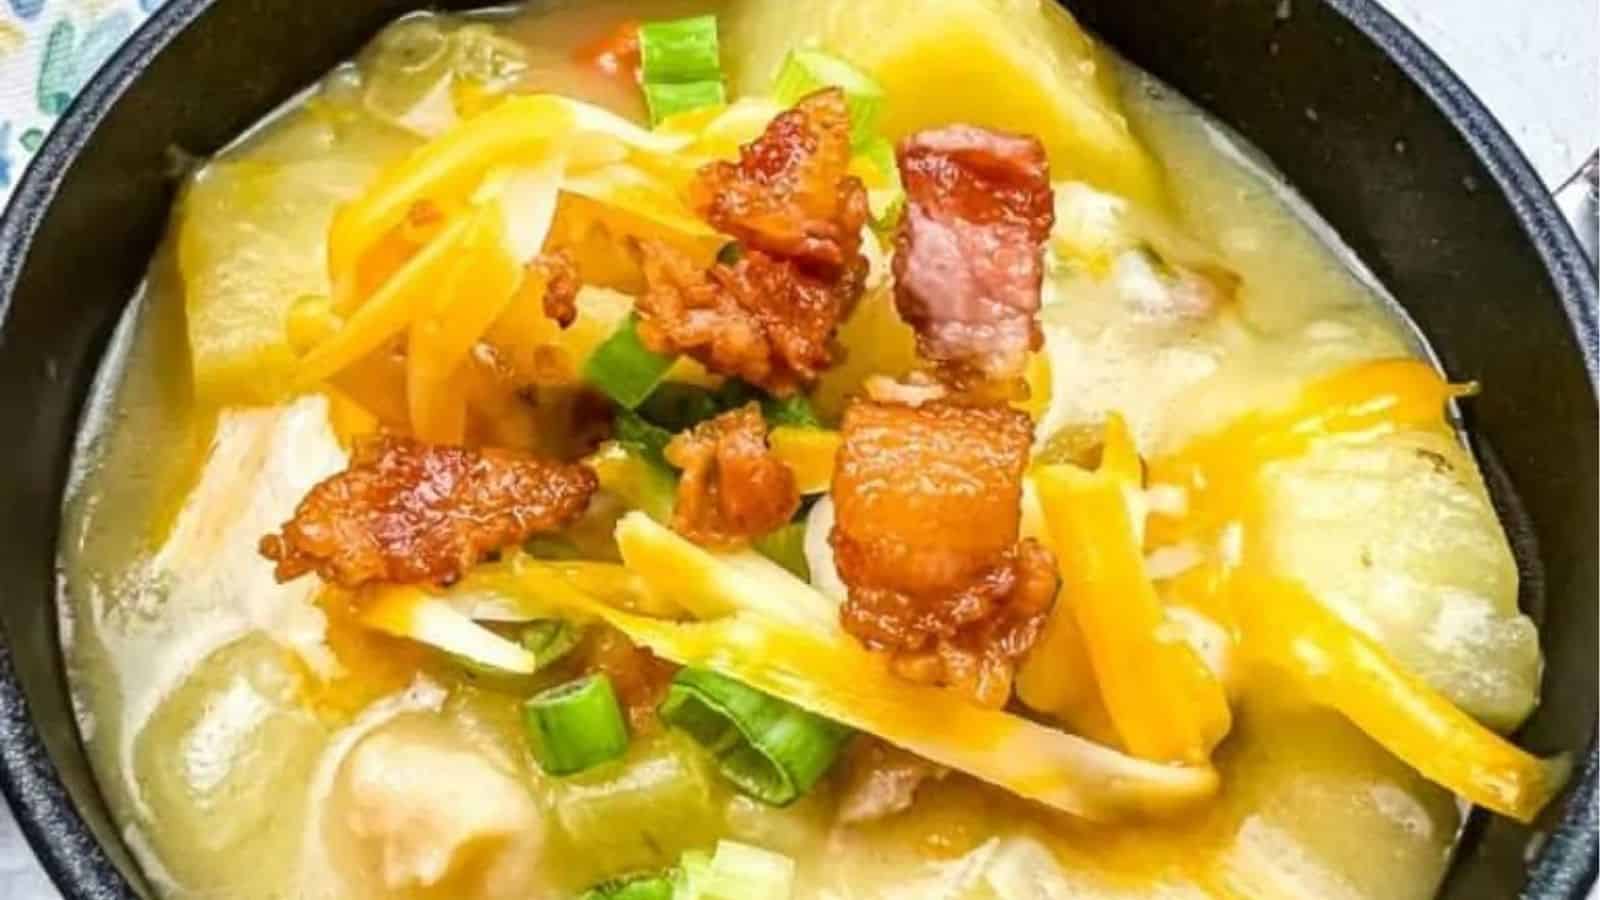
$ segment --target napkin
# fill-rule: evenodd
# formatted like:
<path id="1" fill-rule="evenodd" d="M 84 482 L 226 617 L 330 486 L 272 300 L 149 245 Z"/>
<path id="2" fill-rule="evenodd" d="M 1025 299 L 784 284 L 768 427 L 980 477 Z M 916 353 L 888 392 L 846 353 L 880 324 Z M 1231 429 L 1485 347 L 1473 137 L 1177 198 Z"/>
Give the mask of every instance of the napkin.
<path id="1" fill-rule="evenodd" d="M 51 128 L 89 78 L 162 0 L 0 0 L 0 207 L 4 204 Z"/>

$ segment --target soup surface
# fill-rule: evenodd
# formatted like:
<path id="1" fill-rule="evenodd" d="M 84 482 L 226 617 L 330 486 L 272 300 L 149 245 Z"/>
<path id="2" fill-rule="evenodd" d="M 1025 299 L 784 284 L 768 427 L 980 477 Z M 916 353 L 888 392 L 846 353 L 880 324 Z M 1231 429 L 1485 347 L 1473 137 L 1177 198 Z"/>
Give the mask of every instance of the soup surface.
<path id="1" fill-rule="evenodd" d="M 1475 388 L 1443 381 L 1380 287 L 1252 150 L 1170 90 L 1095 45 L 1059 8 L 1032 0 L 651 2 L 411 16 L 194 173 L 96 386 L 67 502 L 61 626 L 83 735 L 122 832 L 163 896 L 213 898 L 1381 898 L 1431 897 L 1470 804 L 1527 820 L 1561 784 L 1562 769 L 1503 740 L 1536 704 L 1541 661 L 1506 539 L 1448 408 Z"/>

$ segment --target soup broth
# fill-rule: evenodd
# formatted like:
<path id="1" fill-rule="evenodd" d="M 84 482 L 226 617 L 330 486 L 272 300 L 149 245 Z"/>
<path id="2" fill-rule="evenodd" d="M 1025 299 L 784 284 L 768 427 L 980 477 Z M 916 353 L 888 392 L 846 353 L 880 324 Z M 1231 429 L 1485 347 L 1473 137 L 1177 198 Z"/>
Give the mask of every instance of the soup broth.
<path id="1" fill-rule="evenodd" d="M 1533 625 L 1516 610 L 1516 570 L 1473 461 L 1445 423 L 1399 422 L 1262 460 L 1261 539 L 1195 531 L 1172 509 L 1203 510 L 1204 488 L 1177 495 L 1158 481 L 1215 438 L 1346 374 L 1428 357 L 1376 282 L 1250 146 L 1158 81 L 1086 42 L 1054 7 L 972 0 L 949 4 L 1006 40 L 1054 42 L 1049 59 L 1076 51 L 1159 173 L 1160 201 L 1146 202 L 1135 177 L 1084 175 L 1048 136 L 1055 225 L 1044 251 L 1040 337 L 1026 376 L 1033 465 L 1093 468 L 1108 415 L 1122 420 L 1145 463 L 1143 577 L 1167 615 L 1167 641 L 1191 648 L 1226 694 L 1226 735 L 1199 765 L 1216 774 L 1214 795 L 1174 810 L 1153 799 L 1139 815 L 1077 815 L 950 761 L 924 762 L 860 723 L 840 758 L 793 802 L 775 806 L 739 787 L 692 732 L 641 714 L 619 759 L 558 776 L 527 738 L 527 698 L 585 672 L 579 660 L 625 657 L 641 668 L 606 669 L 626 702 L 628 676 L 650 671 L 619 632 L 586 625 L 578 650 L 534 675 L 514 677 L 374 625 L 368 594 L 331 589 L 315 574 L 280 582 L 259 548 L 319 483 L 344 469 L 358 435 L 417 413 L 371 401 L 381 365 L 310 389 L 296 379 L 322 306 L 267 302 L 254 320 L 238 297 L 331 297 L 329 228 L 389 170 L 488 113 L 504 95 L 554 93 L 641 123 L 651 114 L 636 83 L 594 64 L 622 22 L 716 13 L 731 99 L 758 127 L 721 119 L 730 148 L 751 140 L 774 111 L 756 104 L 790 46 L 819 45 L 879 75 L 888 139 L 969 114 L 956 90 L 948 111 L 896 107 L 894 60 L 875 65 L 837 36 L 853 15 L 895 17 L 897 4 L 824 4 L 799 23 L 800 3 L 567 3 L 465 16 L 414 15 L 392 25 L 361 54 L 191 174 L 165 244 L 119 330 L 94 392 L 77 453 L 61 547 L 63 632 L 80 726 L 108 803 L 159 893 L 173 898 L 570 897 L 623 877 L 713 869 L 732 845 L 789 861 L 794 898 L 1427 898 L 1435 892 L 1466 807 L 1350 703 L 1272 676 L 1224 615 L 1195 594 L 1200 575 L 1258 552 L 1307 585 L 1325 610 L 1440 697 L 1492 729 L 1512 729 L 1535 704 L 1540 663 Z M 894 236 L 867 231 L 868 287 L 836 335 L 846 352 L 807 392 L 821 424 L 832 427 L 869 374 L 905 377 L 918 355 L 887 287 Z M 527 390 L 537 401 L 501 420 L 473 411 L 468 441 L 573 459 L 572 411 L 585 403 L 567 375 Z M 642 505 L 603 474 L 591 507 L 558 537 L 568 574 L 635 560 L 611 538 Z M 578 318 L 561 340 L 595 345 L 628 310 L 638 277 L 621 256 L 583 256 Z M 810 578 L 788 589 L 843 596 L 825 539 L 839 474 L 794 517 Z M 1027 659 L 1014 698 L 984 713 L 1132 751 L 1126 733 L 1031 705 Z M 1054 516 L 1050 490 L 1023 488 L 1021 520 Z M 668 382 L 720 384 L 717 371 L 678 360 Z M 553 243 L 576 205 L 601 202 L 567 187 L 554 214 Z M 1038 93 L 1092 91 L 1043 70 Z M 1050 111 L 1018 120 L 976 123 L 1026 133 Z M 708 126 L 691 111 L 651 133 Z M 947 59 L 933 56 L 926 77 L 937 84 Z M 254 342 L 252 328 L 289 336 Z"/>

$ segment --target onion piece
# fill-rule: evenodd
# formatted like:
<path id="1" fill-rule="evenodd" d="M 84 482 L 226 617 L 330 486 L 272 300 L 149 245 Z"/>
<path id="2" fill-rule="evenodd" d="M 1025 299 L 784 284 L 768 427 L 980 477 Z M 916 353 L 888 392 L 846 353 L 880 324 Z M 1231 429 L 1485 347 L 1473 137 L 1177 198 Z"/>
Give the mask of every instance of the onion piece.
<path id="1" fill-rule="evenodd" d="M 835 602 L 756 553 L 714 553 L 690 543 L 641 513 L 630 513 L 618 523 L 618 542 L 628 566 L 657 592 L 669 595 L 706 620 L 695 622 L 670 621 L 633 614 L 572 593 L 562 599 L 575 604 L 566 614 L 601 619 L 659 655 L 681 664 L 711 669 L 826 718 L 882 738 L 930 760 L 1066 812 L 1097 821 L 1113 821 L 1178 812 L 1215 793 L 1218 776 L 1211 766 L 1152 763 L 1004 712 L 975 706 L 942 689 L 909 682 L 893 674 L 885 657 L 865 650 L 839 627 Z"/>
<path id="2" fill-rule="evenodd" d="M 839 574 L 830 538 L 835 521 L 835 507 L 830 495 L 824 494 L 807 515 L 804 547 L 812 586 L 824 595 L 838 602 L 843 602 L 847 596 L 847 588 Z"/>
<path id="3" fill-rule="evenodd" d="M 657 654 L 678 663 L 713 669 L 824 717 L 880 737 L 939 764 L 953 768 L 1055 809 L 1095 821 L 1112 822 L 1180 812 L 1216 793 L 1218 774 L 1208 765 L 1174 765 L 1139 760 L 1109 748 L 1007 713 L 969 704 L 946 691 L 906 681 L 890 672 L 886 659 L 865 650 L 842 634 L 822 636 L 745 611 L 709 622 L 679 623 L 631 615 L 594 603 L 588 610 Z"/>
<path id="4" fill-rule="evenodd" d="M 377 589 L 359 617 L 363 624 L 389 634 L 427 644 L 482 666 L 514 674 L 531 674 L 538 669 L 538 659 L 525 648 L 476 623 L 447 599 L 413 587 L 388 587 Z"/>

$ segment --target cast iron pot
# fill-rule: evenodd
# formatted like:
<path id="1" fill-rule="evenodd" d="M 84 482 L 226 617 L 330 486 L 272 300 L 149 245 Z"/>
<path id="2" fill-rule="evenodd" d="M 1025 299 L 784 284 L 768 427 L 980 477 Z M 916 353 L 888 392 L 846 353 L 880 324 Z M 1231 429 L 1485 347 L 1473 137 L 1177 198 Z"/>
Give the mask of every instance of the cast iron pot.
<path id="1" fill-rule="evenodd" d="M 1467 411 L 1479 454 L 1519 554 L 1524 608 L 1540 622 L 1547 662 L 1542 706 L 1518 738 L 1538 753 L 1566 751 L 1579 762 L 1573 785 L 1532 830 L 1479 814 L 1470 820 L 1442 897 L 1582 900 L 1596 872 L 1597 509 L 1596 283 L 1594 270 L 1523 156 L 1466 88 L 1413 36 L 1368 0 L 1297 0 L 1288 16 L 1279 0 L 1075 0 L 1074 11 L 1112 45 L 1221 117 L 1268 154 L 1390 288 L 1431 341 L 1449 373 L 1491 386 Z M 162 232 L 175 186 L 172 149 L 206 155 L 353 52 L 389 19 L 421 4 L 397 0 L 172 0 L 117 52 L 66 114 L 22 182 L 0 226 L 0 404 L 11 436 L 0 447 L 0 507 L 7 517 L 0 561 L 0 785 L 43 864 L 70 900 L 150 895 L 107 813 L 84 755 L 68 698 L 57 626 L 55 557 L 63 486 L 81 407 L 102 351 Z"/>

